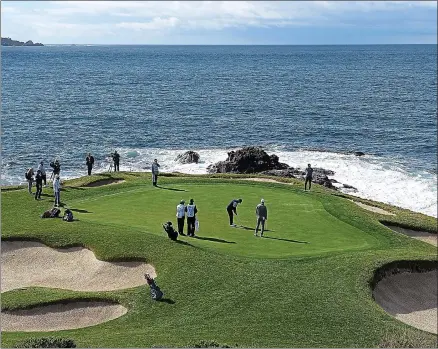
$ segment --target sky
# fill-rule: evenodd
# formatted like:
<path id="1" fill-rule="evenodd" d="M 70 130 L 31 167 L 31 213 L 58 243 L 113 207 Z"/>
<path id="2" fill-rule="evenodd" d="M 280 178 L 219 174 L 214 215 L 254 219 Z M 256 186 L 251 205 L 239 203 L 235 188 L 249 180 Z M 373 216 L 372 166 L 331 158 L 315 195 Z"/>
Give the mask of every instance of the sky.
<path id="1" fill-rule="evenodd" d="M 359 44 L 437 44 L 437 1 L 8 1 L 2 0 L 1 5 L 1 36 L 23 41 L 30 40 L 47 44 L 152 44 L 181 45 L 264 45 L 275 44 L 304 45 Z"/>

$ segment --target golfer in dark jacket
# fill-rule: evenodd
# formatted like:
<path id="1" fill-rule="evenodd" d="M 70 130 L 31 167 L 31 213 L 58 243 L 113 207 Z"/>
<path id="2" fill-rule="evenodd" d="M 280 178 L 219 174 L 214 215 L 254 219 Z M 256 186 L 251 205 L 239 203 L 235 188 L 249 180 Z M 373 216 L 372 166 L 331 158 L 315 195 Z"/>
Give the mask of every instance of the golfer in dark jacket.
<path id="1" fill-rule="evenodd" d="M 267 208 L 266 208 L 264 199 L 261 199 L 261 203 L 256 207 L 257 225 L 256 227 L 255 234 L 253 235 L 257 236 L 259 227 L 261 223 L 261 232 L 260 237 L 263 237 L 265 222 L 267 219 Z"/>
<path id="2" fill-rule="evenodd" d="M 88 171 L 88 175 L 91 175 L 92 168 L 94 164 L 94 157 L 90 154 L 92 153 L 88 153 L 88 156 L 86 158 L 86 163 Z"/>
<path id="3" fill-rule="evenodd" d="M 234 214 L 237 215 L 237 213 L 236 209 L 238 204 L 242 203 L 242 199 L 233 199 L 226 208 L 229 216 L 230 227 L 231 226 L 235 227 L 236 226 L 233 222 L 233 216 Z"/>

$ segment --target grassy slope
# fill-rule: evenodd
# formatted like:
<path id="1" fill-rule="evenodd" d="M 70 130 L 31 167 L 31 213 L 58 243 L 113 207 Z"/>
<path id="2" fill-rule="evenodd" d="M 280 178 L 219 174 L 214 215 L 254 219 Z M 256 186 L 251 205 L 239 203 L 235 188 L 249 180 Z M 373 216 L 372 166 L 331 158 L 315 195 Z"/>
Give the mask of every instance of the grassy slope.
<path id="1" fill-rule="evenodd" d="M 158 274 L 157 282 L 174 304 L 152 302 L 145 286 L 117 292 L 85 293 L 38 288 L 11 291 L 2 295 L 2 308 L 11 308 L 73 297 L 103 297 L 117 300 L 131 309 L 126 316 L 101 325 L 79 330 L 61 332 L 60 335 L 74 338 L 80 347 L 181 346 L 197 339 L 215 339 L 221 342 L 260 347 L 353 346 L 368 347 L 377 345 L 388 332 L 401 334 L 406 331 L 414 336 L 419 331 L 391 318 L 372 301 L 368 284 L 375 268 L 387 262 L 400 259 L 436 259 L 436 250 L 431 246 L 391 232 L 376 221 L 383 216 L 367 212 L 343 199 L 330 195 L 322 188 L 318 188 L 306 198 L 292 187 L 275 184 L 242 183 L 238 186 L 222 186 L 209 201 L 203 190 L 184 183 L 193 182 L 205 183 L 230 182 L 222 179 L 190 179 L 166 178 L 161 181 L 168 187 L 184 188 L 193 192 L 200 210 L 201 232 L 217 238 L 238 242 L 231 244 L 189 239 L 192 246 L 173 243 L 164 237 L 156 222 L 119 226 L 112 211 L 103 225 L 98 209 L 110 199 L 97 199 L 102 195 L 114 194 L 123 190 L 141 190 L 133 197 L 139 201 L 131 206 L 142 211 L 141 201 L 148 197 L 159 206 L 147 176 L 126 174 L 126 183 L 91 189 L 68 188 L 61 194 L 72 207 L 86 209 L 94 214 L 76 214 L 80 221 L 70 224 L 55 220 L 43 220 L 34 218 L 48 207 L 49 198 L 41 202 L 34 202 L 25 191 L 13 191 L 2 193 L 2 207 L 3 237 L 34 237 L 54 246 L 82 244 L 90 248 L 102 259 L 118 259 L 124 257 L 141 257 L 154 264 Z M 318 220 L 311 220 L 305 215 L 299 217 L 300 224 L 313 221 L 317 227 L 320 219 L 334 220 L 334 215 L 341 220 L 335 223 L 342 228 L 347 225 L 356 237 L 369 244 L 358 251 L 323 253 L 324 239 L 311 240 L 316 248 L 312 257 L 295 257 L 302 245 L 283 241 L 255 240 L 249 231 L 239 230 L 245 237 L 236 236 L 236 230 L 226 227 L 226 213 L 221 202 L 219 212 L 212 214 L 224 228 L 218 233 L 209 227 L 209 218 L 202 215 L 218 195 L 228 198 L 242 195 L 245 203 L 238 209 L 240 221 L 249 224 L 254 221 L 250 195 L 254 190 L 254 200 L 262 194 L 272 207 L 272 214 L 282 212 L 280 206 L 274 210 L 276 198 L 283 195 L 286 202 L 300 201 L 318 209 Z M 278 237 L 298 240 L 308 238 L 311 232 L 297 230 L 282 232 L 290 228 L 290 223 L 275 223 L 273 214 L 270 227 Z M 2 333 L 3 346 L 8 346 L 30 335 L 25 333 Z M 430 227 L 433 220 L 417 214 L 410 214 L 410 220 L 415 226 Z M 191 192 L 161 191 L 172 203 L 182 197 L 188 199 Z M 247 258 L 247 250 L 239 245 L 253 242 L 251 248 L 267 258 Z M 354 240 L 348 239 L 338 241 L 343 247 L 354 246 Z M 392 207 L 400 220 L 407 220 L 405 212 Z M 161 218 L 174 218 L 173 205 Z M 72 181 L 71 185 L 84 184 L 90 177 Z M 275 249 L 279 251 L 283 259 L 272 259 Z M 229 254 L 224 252 L 231 246 L 236 249 Z M 340 234 L 333 227 L 332 234 Z M 427 335 L 432 342 L 435 336 Z M 265 249 L 265 242 L 272 246 Z"/>

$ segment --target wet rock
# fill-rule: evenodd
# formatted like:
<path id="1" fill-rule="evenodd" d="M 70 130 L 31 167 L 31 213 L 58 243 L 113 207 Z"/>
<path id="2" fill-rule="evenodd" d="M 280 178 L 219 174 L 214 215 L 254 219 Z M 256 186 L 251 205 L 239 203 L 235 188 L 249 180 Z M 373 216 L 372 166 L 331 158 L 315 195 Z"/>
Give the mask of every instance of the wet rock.
<path id="1" fill-rule="evenodd" d="M 209 166 L 206 170 L 210 173 L 258 173 L 271 170 L 280 170 L 289 168 L 288 164 L 280 163 L 279 158 L 275 154 L 269 155 L 260 147 L 245 147 L 238 150 L 229 152 L 226 160 L 218 162 Z"/>
<path id="2" fill-rule="evenodd" d="M 183 154 L 179 154 L 176 158 L 175 161 L 177 161 L 182 164 L 197 163 L 199 162 L 200 156 L 197 152 L 192 151 L 188 151 Z"/>
<path id="3" fill-rule="evenodd" d="M 354 155 L 357 156 L 364 156 L 365 154 L 365 153 L 358 151 L 354 152 Z"/>

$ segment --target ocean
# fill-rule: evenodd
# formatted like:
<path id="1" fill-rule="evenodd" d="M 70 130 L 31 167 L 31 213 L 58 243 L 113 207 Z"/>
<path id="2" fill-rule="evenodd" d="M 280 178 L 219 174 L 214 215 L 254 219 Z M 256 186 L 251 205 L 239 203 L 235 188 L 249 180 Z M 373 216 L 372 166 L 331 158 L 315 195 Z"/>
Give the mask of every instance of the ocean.
<path id="1" fill-rule="evenodd" d="M 355 195 L 392 204 L 437 217 L 437 45 L 271 46 L 49 46 L 42 47 L 1 47 L 2 96 L 1 115 L 2 137 L 1 185 L 24 183 L 24 171 L 44 160 L 47 169 L 50 161 L 56 158 L 60 159 L 62 179 L 86 175 L 85 156 L 90 151 L 96 158 L 96 171 L 108 171 L 108 155 L 116 149 L 121 155 L 121 171 L 149 171 L 152 160 L 157 157 L 164 172 L 205 173 L 208 165 L 226 158 L 228 151 L 247 145 L 263 146 L 267 152 L 278 154 L 280 161 L 303 169 L 307 163 L 335 171 L 334 179 L 358 188 Z M 202 156 L 199 164 L 179 165 L 174 158 L 185 150 L 195 150 Z M 363 157 L 353 156 L 354 151 L 365 152 Z"/>

